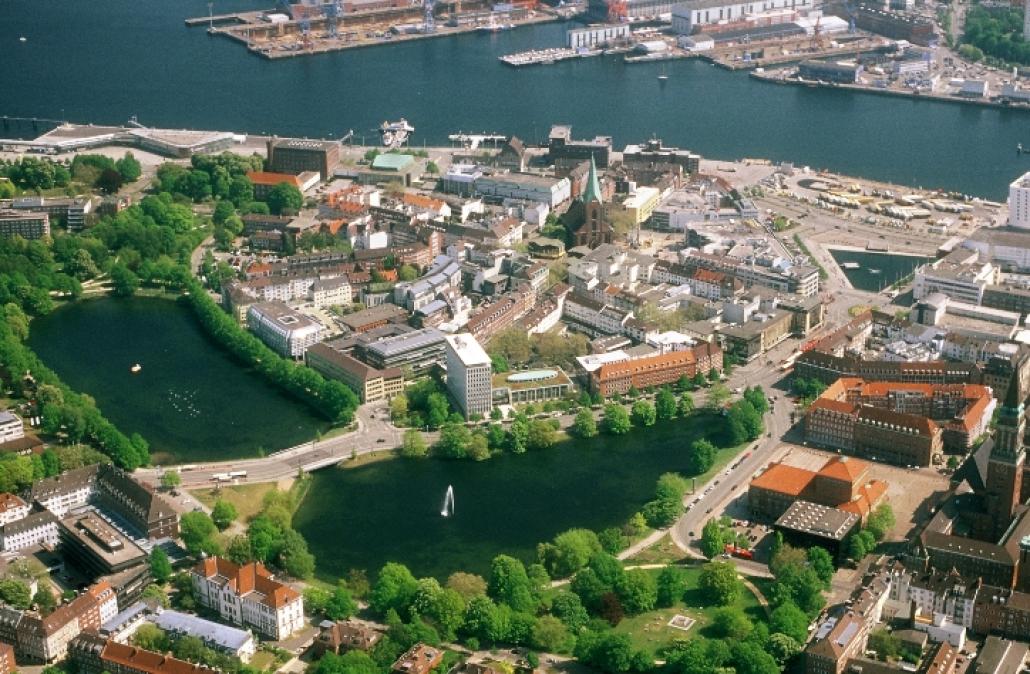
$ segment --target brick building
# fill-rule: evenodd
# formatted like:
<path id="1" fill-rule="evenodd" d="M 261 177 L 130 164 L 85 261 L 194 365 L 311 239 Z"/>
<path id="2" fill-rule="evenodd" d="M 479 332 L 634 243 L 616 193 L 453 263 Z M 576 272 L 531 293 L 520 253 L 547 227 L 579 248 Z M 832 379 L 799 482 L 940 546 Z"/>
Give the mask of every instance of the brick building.
<path id="1" fill-rule="evenodd" d="M 591 389 L 605 397 L 626 393 L 632 388 L 642 389 L 675 383 L 682 377 L 692 378 L 699 372 L 706 375 L 713 369 L 722 372 L 722 352 L 718 345 L 703 343 L 689 349 L 625 361 L 606 364 L 593 371 L 590 376 Z"/>
<path id="2" fill-rule="evenodd" d="M 818 472 L 811 471 L 780 463 L 773 463 L 760 475 L 751 481 L 748 493 L 749 507 L 756 516 L 776 520 L 796 501 L 804 500 L 850 512 L 863 519 L 886 498 L 887 483 L 869 477 L 869 463 L 848 457 L 831 458 Z"/>

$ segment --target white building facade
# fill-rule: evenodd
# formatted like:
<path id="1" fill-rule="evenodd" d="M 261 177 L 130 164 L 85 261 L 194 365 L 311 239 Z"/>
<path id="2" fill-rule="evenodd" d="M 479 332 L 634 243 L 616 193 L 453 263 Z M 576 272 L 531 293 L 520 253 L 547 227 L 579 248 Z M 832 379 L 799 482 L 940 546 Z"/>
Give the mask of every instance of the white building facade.
<path id="1" fill-rule="evenodd" d="M 1025 229 L 1030 229 L 1030 172 L 1027 172 L 1010 184 L 1008 203 L 1009 213 L 1009 225 Z M 1025 32 L 1030 29 L 1030 9 L 1026 14 L 1026 25 Z"/>
<path id="2" fill-rule="evenodd" d="M 446 337 L 446 349 L 447 387 L 467 419 L 475 414 L 487 415 L 492 409 L 492 364 L 490 358 L 472 334 L 463 333 Z"/>

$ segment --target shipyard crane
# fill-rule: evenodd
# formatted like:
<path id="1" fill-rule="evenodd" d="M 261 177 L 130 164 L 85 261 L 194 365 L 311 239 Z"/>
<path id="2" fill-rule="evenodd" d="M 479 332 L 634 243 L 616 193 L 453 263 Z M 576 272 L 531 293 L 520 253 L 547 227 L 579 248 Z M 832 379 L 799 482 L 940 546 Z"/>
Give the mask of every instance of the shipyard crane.
<path id="1" fill-rule="evenodd" d="M 607 21 L 610 23 L 622 23 L 628 21 L 628 11 L 627 0 L 609 0 L 608 5 L 608 10 Z"/>
<path id="2" fill-rule="evenodd" d="M 339 16 L 341 12 L 341 0 L 331 0 L 323 5 L 323 11 L 326 21 L 327 35 L 335 39 L 338 35 L 338 28 Z"/>
<path id="3" fill-rule="evenodd" d="M 423 0 L 424 18 L 423 32 L 427 34 L 430 33 L 435 32 L 435 20 L 434 16 L 435 0 Z"/>

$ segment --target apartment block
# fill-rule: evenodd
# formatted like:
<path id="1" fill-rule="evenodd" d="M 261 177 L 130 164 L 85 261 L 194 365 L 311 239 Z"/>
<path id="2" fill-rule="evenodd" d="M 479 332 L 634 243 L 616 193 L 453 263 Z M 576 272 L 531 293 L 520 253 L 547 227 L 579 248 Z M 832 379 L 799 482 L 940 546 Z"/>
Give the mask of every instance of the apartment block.
<path id="1" fill-rule="evenodd" d="M 324 343 L 318 343 L 305 352 L 305 360 L 307 365 L 324 376 L 341 381 L 357 393 L 363 403 L 387 400 L 404 391 L 404 372 L 398 368 L 377 369 L 366 364 L 349 355 L 338 351 Z"/>

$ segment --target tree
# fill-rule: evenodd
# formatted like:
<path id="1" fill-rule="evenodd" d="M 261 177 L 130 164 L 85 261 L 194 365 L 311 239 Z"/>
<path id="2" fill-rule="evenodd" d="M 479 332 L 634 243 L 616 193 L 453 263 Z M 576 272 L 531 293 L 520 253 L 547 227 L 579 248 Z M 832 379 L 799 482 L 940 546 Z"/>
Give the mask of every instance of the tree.
<path id="1" fill-rule="evenodd" d="M 571 428 L 572 433 L 577 437 L 584 438 L 590 438 L 596 436 L 598 432 L 597 426 L 592 411 L 587 408 L 583 408 L 577 413 Z"/>
<path id="2" fill-rule="evenodd" d="M 703 554 L 710 559 L 723 552 L 726 541 L 724 537 L 724 528 L 718 520 L 713 518 L 707 521 L 702 530 L 702 535 L 701 546 Z"/>
<path id="3" fill-rule="evenodd" d="M 758 645 L 749 641 L 737 641 L 731 645 L 731 658 L 737 674 L 779 674 L 780 668 L 772 656 L 767 653 Z"/>
<path id="4" fill-rule="evenodd" d="M 533 597 L 530 582 L 522 562 L 512 557 L 505 555 L 499 555 L 491 561 L 491 573 L 488 588 L 489 595 L 499 603 L 507 604 L 516 611 L 533 611 L 536 603 Z"/>
<path id="5" fill-rule="evenodd" d="M 110 278 L 116 294 L 124 297 L 133 295 L 139 287 L 139 277 L 123 263 L 117 263 L 110 269 Z"/>
<path id="6" fill-rule="evenodd" d="M 170 561 L 164 550 L 159 546 L 155 546 L 150 554 L 149 560 L 151 576 L 158 583 L 165 583 L 170 579 L 173 573 L 173 569 Z"/>
<path id="7" fill-rule="evenodd" d="M 825 589 L 829 589 L 830 584 L 835 570 L 833 559 L 827 550 L 820 546 L 813 546 L 807 549 L 807 560 L 809 565 L 823 583 Z"/>
<path id="8" fill-rule="evenodd" d="M 300 534 L 291 528 L 285 528 L 283 533 L 282 543 L 277 560 L 278 565 L 294 578 L 307 579 L 313 577 L 315 566 L 314 556 L 309 552 L 306 541 Z"/>
<path id="9" fill-rule="evenodd" d="M 0 580 L 0 600 L 14 608 L 23 610 L 28 609 L 31 604 L 32 596 L 29 586 L 20 580 L 12 579 Z"/>
<path id="10" fill-rule="evenodd" d="M 114 194 L 119 190 L 124 182 L 122 175 L 116 170 L 112 168 L 108 168 L 103 170 L 95 182 L 95 186 L 102 191 L 108 194 Z"/>
<path id="11" fill-rule="evenodd" d="M 781 633 L 789 636 L 799 643 L 807 641 L 809 618 L 794 602 L 786 601 L 775 608 L 770 615 L 769 626 L 770 631 L 774 633 Z"/>
<path id="12" fill-rule="evenodd" d="M 32 597 L 32 604 L 37 607 L 41 614 L 45 616 L 50 614 L 56 607 L 56 601 L 53 595 L 49 589 L 41 586 Z"/>
<path id="13" fill-rule="evenodd" d="M 654 425 L 656 418 L 656 410 L 653 405 L 645 400 L 637 400 L 632 407 L 632 421 L 634 425 L 645 427 Z"/>
<path id="14" fill-rule="evenodd" d="M 401 456 L 409 458 L 422 458 L 428 456 L 428 447 L 422 434 L 416 429 L 405 429 L 400 452 Z"/>
<path id="15" fill-rule="evenodd" d="M 674 418 L 677 412 L 677 402 L 675 397 L 671 391 L 667 388 L 662 388 L 657 395 L 655 401 L 655 410 L 657 419 L 665 421 Z"/>
<path id="16" fill-rule="evenodd" d="M 728 388 L 724 385 L 720 383 L 715 383 L 709 390 L 707 394 L 706 407 L 710 410 L 720 410 L 730 398 L 731 394 Z"/>
<path id="17" fill-rule="evenodd" d="M 677 674 L 712 674 L 716 672 L 726 664 L 730 658 L 730 649 L 726 641 L 715 639 L 693 639 L 689 641 L 679 641 L 672 646 L 666 657 L 668 669 Z"/>
<path id="18" fill-rule="evenodd" d="M 613 403 L 607 405 L 604 410 L 603 427 L 605 432 L 612 435 L 619 435 L 627 433 L 631 430 L 632 426 L 629 415 L 624 406 Z"/>
<path id="19" fill-rule="evenodd" d="M 599 540 L 603 549 L 610 554 L 616 554 L 627 546 L 625 537 L 620 529 L 616 527 L 610 527 L 601 531 L 598 535 Z"/>
<path id="20" fill-rule="evenodd" d="M 372 589 L 369 599 L 369 605 L 378 615 L 385 615 L 391 608 L 399 613 L 405 612 L 413 599 L 418 587 L 418 583 L 407 567 L 401 564 L 391 562 L 384 565 Z"/>
<path id="21" fill-rule="evenodd" d="M 594 554 L 602 550 L 596 533 L 585 529 L 571 529 L 556 536 L 553 543 L 543 543 L 538 546 L 538 556 L 541 562 L 553 578 L 563 578 L 571 575 L 586 565 Z"/>
<path id="22" fill-rule="evenodd" d="M 718 605 L 724 606 L 734 603 L 740 597 L 742 584 L 737 575 L 735 565 L 729 562 L 709 562 L 703 568 L 698 580 L 698 585 L 703 594 L 712 602 Z"/>
<path id="23" fill-rule="evenodd" d="M 534 419 L 529 422 L 528 431 L 527 444 L 530 449 L 547 449 L 553 446 L 557 441 L 557 434 L 549 420 L 543 419 Z"/>
<path id="24" fill-rule="evenodd" d="M 789 661 L 801 653 L 803 647 L 801 643 L 786 634 L 780 633 L 772 633 L 766 645 L 766 650 L 777 662 L 781 668 Z"/>
<path id="25" fill-rule="evenodd" d="M 270 190 L 265 200 L 272 214 L 279 215 L 288 212 L 294 213 L 300 210 L 303 204 L 303 196 L 299 189 L 295 186 L 285 182 L 277 185 Z"/>
<path id="26" fill-rule="evenodd" d="M 531 638 L 531 643 L 533 647 L 545 652 L 555 653 L 567 651 L 572 643 L 572 639 L 566 626 L 559 618 L 551 615 L 543 615 L 536 621 Z"/>
<path id="27" fill-rule="evenodd" d="M 332 652 L 328 652 L 312 667 L 307 670 L 313 674 L 380 674 L 381 668 L 369 653 L 358 650 L 351 650 L 341 655 L 337 655 Z"/>
<path id="28" fill-rule="evenodd" d="M 139 627 L 133 634 L 132 639 L 133 644 L 142 649 L 161 653 L 169 651 L 170 643 L 163 630 L 152 623 L 144 622 Z"/>
<path id="29" fill-rule="evenodd" d="M 751 404 L 759 414 L 765 414 L 769 408 L 767 396 L 761 386 L 757 386 L 746 388 L 743 394 L 743 398 Z"/>
<path id="30" fill-rule="evenodd" d="M 467 427 L 461 423 L 447 423 L 442 426 L 440 436 L 434 448 L 437 453 L 446 458 L 465 458 L 467 455 L 467 448 L 471 440 L 471 433 Z"/>
<path id="31" fill-rule="evenodd" d="M 896 520 L 892 509 L 889 504 L 884 503 L 879 506 L 869 515 L 866 525 L 866 529 L 873 537 L 877 541 L 881 541 L 886 535 L 896 524 Z"/>
<path id="32" fill-rule="evenodd" d="M 167 592 L 160 586 L 153 583 L 144 588 L 141 597 L 144 601 L 154 602 L 163 608 L 168 608 L 170 604 L 169 598 Z"/>
<path id="33" fill-rule="evenodd" d="M 126 152 L 123 157 L 115 162 L 115 168 L 120 175 L 123 181 L 127 183 L 134 182 L 140 178 L 142 173 L 142 168 L 140 163 L 131 152 Z"/>
<path id="34" fill-rule="evenodd" d="M 727 640 L 737 641 L 745 639 L 755 627 L 740 607 L 724 607 L 714 610 L 712 617 L 712 624 L 711 628 L 716 635 Z"/>
<path id="35" fill-rule="evenodd" d="M 694 441 L 690 447 L 690 451 L 687 458 L 687 472 L 692 475 L 700 475 L 710 470 L 714 464 L 717 451 L 716 447 L 709 441 L 703 438 Z"/>
<path id="36" fill-rule="evenodd" d="M 325 615 L 332 620 L 341 620 L 349 618 L 357 612 L 358 605 L 345 585 L 341 582 L 336 587 L 328 598 L 325 604 L 324 611 Z"/>
<path id="37" fill-rule="evenodd" d="M 190 512 L 182 515 L 180 519 L 180 537 L 185 544 L 187 549 L 191 554 L 196 555 L 203 553 L 214 555 L 220 553 L 220 547 L 216 539 L 217 529 L 209 516 L 202 512 Z"/>
<path id="38" fill-rule="evenodd" d="M 181 484 L 181 474 L 176 470 L 165 470 L 161 476 L 161 485 L 167 489 L 173 489 L 179 487 Z"/>
<path id="39" fill-rule="evenodd" d="M 670 607 L 683 598 L 687 588 L 686 580 L 683 573 L 679 569 L 669 566 L 664 568 L 660 571 L 656 580 L 656 606 L 665 608 Z"/>
<path id="40" fill-rule="evenodd" d="M 616 591 L 622 605 L 629 614 L 637 614 L 653 610 L 657 601 L 657 587 L 654 577 L 648 572 L 644 570 L 633 570 L 626 573 L 616 587 Z"/>
<path id="41" fill-rule="evenodd" d="M 409 264 L 404 264 L 398 268 L 398 280 L 405 282 L 414 281 L 418 276 L 418 270 L 413 266 Z"/>
<path id="42" fill-rule="evenodd" d="M 577 594 L 561 589 L 553 598 L 551 602 L 551 613 L 559 619 L 571 633 L 578 633 L 582 627 L 586 625 L 589 619 L 588 613 L 583 606 L 580 598 Z"/>
<path id="43" fill-rule="evenodd" d="M 211 516 L 213 522 L 220 531 L 227 529 L 238 517 L 238 513 L 233 504 L 220 498 L 213 506 Z"/>
<path id="44" fill-rule="evenodd" d="M 89 250 L 81 248 L 74 252 L 72 259 L 66 265 L 66 271 L 71 274 L 80 281 L 91 279 L 99 274 L 99 270 Z"/>

